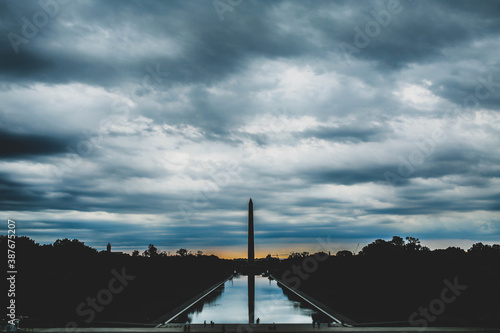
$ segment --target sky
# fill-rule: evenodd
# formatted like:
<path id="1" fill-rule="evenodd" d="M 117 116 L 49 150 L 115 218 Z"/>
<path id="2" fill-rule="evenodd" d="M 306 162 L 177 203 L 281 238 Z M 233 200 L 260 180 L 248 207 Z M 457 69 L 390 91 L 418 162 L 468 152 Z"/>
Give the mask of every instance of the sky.
<path id="1" fill-rule="evenodd" d="M 297 1 L 224 0 L 190 1 L 11 1 L 0 1 L 0 209 L 4 220 L 15 219 L 17 232 L 41 243 L 51 243 L 60 238 L 76 238 L 102 251 L 109 241 L 115 251 L 145 250 L 150 243 L 173 254 L 180 247 L 227 257 L 245 257 L 248 199 L 253 198 L 255 213 L 256 256 L 287 256 L 290 251 L 356 251 L 377 238 L 391 239 L 393 235 L 417 237 L 430 248 L 500 242 L 500 3 L 496 1 Z"/>

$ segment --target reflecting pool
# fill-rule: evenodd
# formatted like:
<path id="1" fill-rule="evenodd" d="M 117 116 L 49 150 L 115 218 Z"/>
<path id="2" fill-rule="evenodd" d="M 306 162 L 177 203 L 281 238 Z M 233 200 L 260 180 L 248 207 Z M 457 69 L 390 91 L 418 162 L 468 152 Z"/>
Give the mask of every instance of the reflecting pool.
<path id="1" fill-rule="evenodd" d="M 251 294 L 248 281 L 250 277 L 243 275 L 233 277 L 211 293 L 177 316 L 172 322 L 182 323 L 187 322 L 196 324 L 213 321 L 217 324 L 222 323 L 248 323 L 251 316 Z M 255 286 L 254 319 L 259 318 L 261 323 L 311 323 L 313 319 L 325 322 L 333 321 L 321 312 L 284 287 L 278 285 L 276 281 L 267 277 L 255 276 Z"/>

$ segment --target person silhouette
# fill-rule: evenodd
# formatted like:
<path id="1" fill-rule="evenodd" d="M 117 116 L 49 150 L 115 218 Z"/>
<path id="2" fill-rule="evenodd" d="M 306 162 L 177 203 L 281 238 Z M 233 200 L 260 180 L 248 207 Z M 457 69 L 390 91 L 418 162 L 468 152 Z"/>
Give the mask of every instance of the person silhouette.
<path id="1" fill-rule="evenodd" d="M 206 320 L 204 320 L 204 327 L 206 327 Z"/>
<path id="2" fill-rule="evenodd" d="M 256 320 L 256 324 L 259 324 L 260 322 L 260 318 L 257 318 Z"/>

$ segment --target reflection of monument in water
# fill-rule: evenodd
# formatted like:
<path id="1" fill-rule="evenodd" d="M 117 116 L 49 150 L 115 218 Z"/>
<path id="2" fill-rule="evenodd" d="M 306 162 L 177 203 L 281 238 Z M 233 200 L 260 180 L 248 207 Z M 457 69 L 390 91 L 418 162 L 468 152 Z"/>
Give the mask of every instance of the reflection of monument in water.
<path id="1" fill-rule="evenodd" d="M 250 197 L 248 212 L 248 268 L 248 301 L 249 319 L 249 323 L 254 324 L 255 300 L 255 276 L 254 253 L 254 232 L 253 209 L 253 203 Z"/>

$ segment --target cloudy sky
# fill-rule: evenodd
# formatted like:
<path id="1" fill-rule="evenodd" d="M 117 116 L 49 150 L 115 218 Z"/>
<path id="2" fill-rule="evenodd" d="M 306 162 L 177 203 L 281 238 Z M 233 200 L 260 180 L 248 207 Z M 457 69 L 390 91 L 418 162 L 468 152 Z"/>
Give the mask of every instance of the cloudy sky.
<path id="1" fill-rule="evenodd" d="M 249 197 L 254 200 L 257 255 L 276 254 L 283 256 L 293 250 L 355 250 L 378 238 L 388 239 L 395 235 L 419 237 L 424 245 L 434 248 L 452 245 L 468 248 L 473 242 L 500 243 L 500 3 L 496 1 L 271 1 L 249 0 L 167 1 L 11 1 L 0 1 L 0 195 L 2 216 L 16 220 L 18 232 L 46 244 L 61 238 L 76 238 L 101 250 L 110 241 L 116 251 L 144 250 L 150 242 L 162 250 L 173 251 L 181 247 L 230 257 L 244 254 L 246 243 L 246 211 Z"/>

